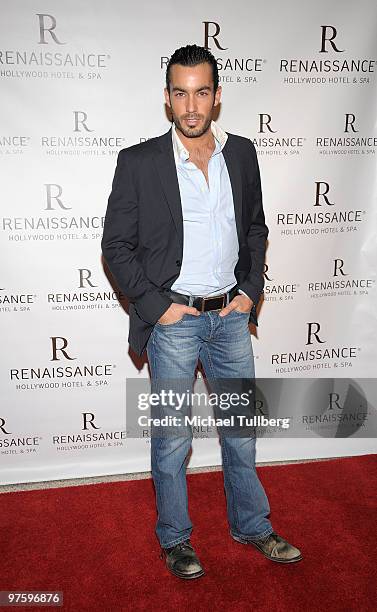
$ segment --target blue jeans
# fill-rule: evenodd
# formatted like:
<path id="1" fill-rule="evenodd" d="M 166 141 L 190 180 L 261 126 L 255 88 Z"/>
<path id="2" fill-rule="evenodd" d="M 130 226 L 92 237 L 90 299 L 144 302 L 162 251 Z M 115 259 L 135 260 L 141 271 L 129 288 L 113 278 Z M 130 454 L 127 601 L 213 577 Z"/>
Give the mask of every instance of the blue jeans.
<path id="1" fill-rule="evenodd" d="M 193 380 L 198 359 L 202 364 L 206 378 L 254 378 L 254 360 L 248 322 L 249 314 L 233 310 L 226 316 L 220 317 L 217 311 L 201 312 L 199 316 L 185 313 L 182 319 L 172 324 L 156 323 L 147 345 L 147 352 L 151 374 L 152 390 L 154 380 L 167 378 Z M 242 541 L 262 538 L 274 531 L 268 518 L 270 510 L 268 499 L 256 472 L 255 463 L 255 437 L 220 436 L 224 483 L 227 506 L 227 512 L 231 535 Z M 186 459 L 192 442 L 192 430 L 188 427 L 187 434 L 174 437 L 151 437 L 151 461 L 152 475 L 155 487 L 158 516 L 156 533 L 162 548 L 169 548 L 189 538 L 193 527 L 189 516 L 186 480 Z"/>

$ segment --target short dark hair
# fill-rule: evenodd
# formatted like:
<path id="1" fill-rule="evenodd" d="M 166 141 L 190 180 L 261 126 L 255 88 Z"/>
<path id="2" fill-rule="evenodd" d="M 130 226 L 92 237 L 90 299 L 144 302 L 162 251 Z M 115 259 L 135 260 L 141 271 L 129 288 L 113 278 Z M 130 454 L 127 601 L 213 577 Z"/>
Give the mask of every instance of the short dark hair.
<path id="1" fill-rule="evenodd" d="M 176 49 L 170 58 L 166 70 L 166 88 L 170 93 L 170 69 L 172 65 L 179 64 L 185 66 L 195 66 L 204 63 L 208 63 L 211 65 L 214 85 L 214 93 L 217 90 L 219 81 L 218 69 L 216 59 L 209 50 L 204 47 L 194 45 L 187 45 L 178 49 Z"/>

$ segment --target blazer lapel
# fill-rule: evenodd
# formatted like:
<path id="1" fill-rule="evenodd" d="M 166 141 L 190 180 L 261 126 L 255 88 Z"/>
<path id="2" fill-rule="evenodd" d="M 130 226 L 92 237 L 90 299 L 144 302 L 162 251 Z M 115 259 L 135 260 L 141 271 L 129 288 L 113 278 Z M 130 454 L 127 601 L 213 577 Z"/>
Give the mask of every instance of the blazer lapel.
<path id="1" fill-rule="evenodd" d="M 170 209 L 180 242 L 183 246 L 183 224 L 182 207 L 177 172 L 175 163 L 170 129 L 168 132 L 160 137 L 160 151 L 154 157 L 155 162 L 165 196 Z"/>
<path id="2" fill-rule="evenodd" d="M 239 165 L 234 148 L 231 143 L 231 135 L 228 134 L 228 138 L 222 150 L 223 155 L 226 163 L 232 188 L 234 209 L 235 209 L 235 216 L 237 232 L 239 241 L 241 240 L 242 214 L 242 183 L 241 174 L 239 169 Z"/>

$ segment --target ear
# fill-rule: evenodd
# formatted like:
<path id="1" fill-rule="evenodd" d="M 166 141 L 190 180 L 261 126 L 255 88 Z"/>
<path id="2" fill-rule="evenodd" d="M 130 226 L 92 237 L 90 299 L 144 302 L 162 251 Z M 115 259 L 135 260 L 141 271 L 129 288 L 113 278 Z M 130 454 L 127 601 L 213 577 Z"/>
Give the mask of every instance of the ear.
<path id="1" fill-rule="evenodd" d="M 167 88 L 165 86 L 164 91 L 164 93 L 165 101 L 168 107 L 171 108 L 171 105 L 169 92 Z"/>
<path id="2" fill-rule="evenodd" d="M 222 89 L 221 85 L 219 85 L 215 93 L 214 104 L 214 106 L 217 106 L 220 102 L 221 99 Z"/>

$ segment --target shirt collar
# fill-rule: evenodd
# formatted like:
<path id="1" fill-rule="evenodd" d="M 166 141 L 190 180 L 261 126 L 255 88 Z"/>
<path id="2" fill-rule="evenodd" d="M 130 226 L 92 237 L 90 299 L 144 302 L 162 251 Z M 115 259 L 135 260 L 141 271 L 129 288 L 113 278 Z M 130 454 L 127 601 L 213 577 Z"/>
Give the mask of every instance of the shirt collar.
<path id="1" fill-rule="evenodd" d="M 172 127 L 172 138 L 174 154 L 176 160 L 186 161 L 189 157 L 189 152 L 185 147 L 177 134 L 175 125 L 173 122 Z M 221 127 L 212 120 L 211 123 L 211 130 L 216 142 L 215 153 L 221 151 L 225 145 L 228 135 Z M 219 151 L 216 151 L 218 148 L 218 144 L 220 147 Z"/>

